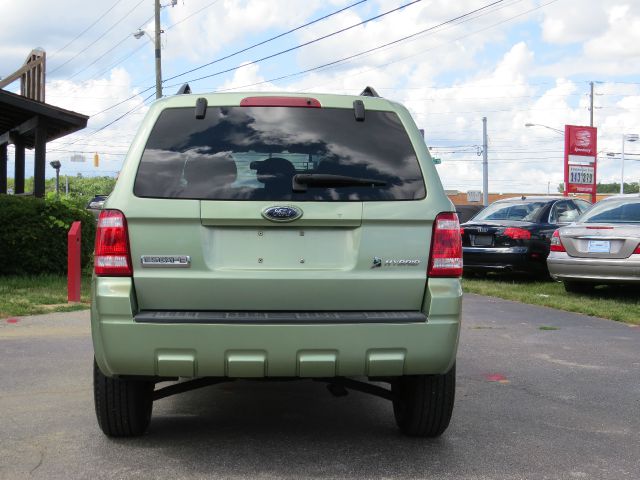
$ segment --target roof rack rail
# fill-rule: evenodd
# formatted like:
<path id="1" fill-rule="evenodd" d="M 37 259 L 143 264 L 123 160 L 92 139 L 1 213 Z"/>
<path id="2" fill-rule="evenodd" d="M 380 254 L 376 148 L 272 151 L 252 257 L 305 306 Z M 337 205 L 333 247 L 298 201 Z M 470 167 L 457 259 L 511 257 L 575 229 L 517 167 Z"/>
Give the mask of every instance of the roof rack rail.
<path id="1" fill-rule="evenodd" d="M 381 97 L 378 93 L 374 88 L 370 86 L 366 86 L 364 90 L 360 93 L 360 96 L 377 97 Z"/>
<path id="2" fill-rule="evenodd" d="M 184 83 L 179 89 L 176 94 L 179 95 L 185 94 L 189 94 L 191 93 L 191 89 L 188 83 Z"/>

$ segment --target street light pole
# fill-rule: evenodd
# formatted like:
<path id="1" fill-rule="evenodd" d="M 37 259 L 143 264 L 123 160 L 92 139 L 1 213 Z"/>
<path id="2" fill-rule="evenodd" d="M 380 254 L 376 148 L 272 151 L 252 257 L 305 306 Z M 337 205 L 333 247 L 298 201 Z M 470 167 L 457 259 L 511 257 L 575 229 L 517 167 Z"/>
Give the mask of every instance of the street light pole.
<path id="1" fill-rule="evenodd" d="M 134 38 L 139 39 L 146 35 L 154 45 L 155 57 L 156 94 L 156 99 L 162 98 L 162 82 L 161 59 L 161 34 L 165 32 L 161 30 L 160 19 L 160 14 L 161 8 L 169 6 L 173 7 L 177 4 L 177 0 L 172 0 L 168 5 L 161 5 L 160 0 L 154 0 L 154 14 L 155 32 L 153 37 L 141 28 L 133 34 Z"/>
<path id="2" fill-rule="evenodd" d="M 564 136 L 564 131 L 546 125 L 531 123 L 527 123 L 523 126 L 528 127 L 532 127 L 536 126 L 545 128 L 555 132 L 562 136 Z"/>
<path id="3" fill-rule="evenodd" d="M 488 200 L 488 153 L 487 124 L 487 118 L 482 116 L 483 128 L 483 206 L 487 207 L 489 203 Z"/>
<path id="4" fill-rule="evenodd" d="M 621 161 L 621 171 L 620 190 L 620 194 L 624 194 L 624 174 L 625 152 L 625 141 L 634 142 L 640 138 L 638 134 L 623 134 L 622 137 Z"/>
<path id="5" fill-rule="evenodd" d="M 51 167 L 55 169 L 56 173 L 56 196 L 59 196 L 59 174 L 61 166 L 61 162 L 57 160 L 55 160 L 50 162 Z"/>

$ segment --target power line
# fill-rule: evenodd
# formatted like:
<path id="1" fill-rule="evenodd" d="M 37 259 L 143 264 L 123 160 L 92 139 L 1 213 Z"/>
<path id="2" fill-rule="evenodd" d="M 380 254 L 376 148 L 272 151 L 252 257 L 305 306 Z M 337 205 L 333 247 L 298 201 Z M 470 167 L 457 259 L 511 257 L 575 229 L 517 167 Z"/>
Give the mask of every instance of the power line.
<path id="1" fill-rule="evenodd" d="M 553 0 L 526 11 L 493 24 L 465 35 L 460 36 L 452 40 L 440 44 L 415 54 L 410 55 L 382 64 L 370 69 L 354 73 L 345 77 L 342 77 L 342 79 L 361 75 L 376 69 L 377 68 L 385 67 L 414 57 L 423 55 L 442 46 L 467 38 L 478 33 L 480 33 L 525 15 L 554 3 L 559 0 Z M 505 8 L 521 1 L 522 0 L 517 0 L 500 8 Z M 490 84 L 492 85 L 481 86 L 477 86 L 477 88 L 484 87 L 492 88 L 498 85 Z M 496 10 L 491 10 L 472 19 L 478 18 Z M 551 84 L 555 85 L 555 82 L 543 82 L 536 85 Z M 465 86 L 455 86 L 450 88 L 465 88 Z"/>
<path id="2" fill-rule="evenodd" d="M 360 0 L 347 6 L 304 24 L 272 37 L 242 49 L 220 58 L 165 79 L 165 81 L 170 81 L 176 78 L 183 76 L 232 57 L 285 36 L 326 19 L 352 8 L 367 1 L 368 0 Z M 397 9 L 400 9 L 422 0 L 416 0 Z"/>
<path id="3" fill-rule="evenodd" d="M 457 22 L 453 22 L 445 27 L 440 31 L 444 31 L 462 24 L 496 12 L 497 11 L 514 5 L 523 1 L 524 0 L 512 0 L 511 3 L 507 3 L 492 10 L 493 5 L 489 5 L 487 9 L 484 12 L 456 23 Z M 351 74 L 342 78 L 347 78 L 360 75 L 384 66 L 390 65 L 413 57 L 422 55 L 444 44 L 454 43 L 451 41 L 441 44 L 426 50 L 422 50 L 421 52 L 403 57 L 369 69 Z M 371 56 L 373 52 L 364 55 L 365 58 Z M 414 41 L 420 39 L 416 37 L 409 41 Z M 391 48 L 396 48 L 392 46 Z M 312 89 L 309 88 L 305 90 Z"/>
<path id="4" fill-rule="evenodd" d="M 111 69 L 125 61 L 147 45 L 142 44 L 120 59 L 110 65 L 106 68 L 95 74 L 91 77 L 86 79 L 87 80 L 98 77 L 111 70 Z M 165 28 L 166 31 L 174 27 L 218 2 L 220 0 L 214 0 L 214 1 L 175 23 Z M 85 68 L 87 68 L 94 64 L 105 56 L 131 36 L 127 35 L 125 38 Z M 152 16 L 145 20 L 142 25 L 149 22 L 154 17 Z M 78 72 L 70 77 L 71 78 L 75 77 L 79 72 Z"/>
<path id="5" fill-rule="evenodd" d="M 93 136 L 101 131 L 102 131 L 117 122 L 133 112 L 144 105 L 149 99 L 155 95 L 155 91 L 153 93 L 145 98 L 142 102 L 110 122 L 103 126 L 99 128 L 84 138 L 87 138 Z M 76 142 L 71 142 L 74 143 Z"/>
<path id="6" fill-rule="evenodd" d="M 129 34 L 126 36 L 112 47 L 106 51 L 101 55 L 95 59 L 81 70 L 79 70 L 68 78 L 67 81 L 72 79 L 96 63 L 107 55 L 123 43 L 133 37 Z M 142 23 L 146 23 L 151 20 L 154 16 L 153 15 Z"/>
<path id="7" fill-rule="evenodd" d="M 67 147 L 81 141 L 82 140 L 86 140 L 104 130 L 110 126 L 121 120 L 141 107 L 150 99 L 155 95 L 155 91 L 151 94 L 142 100 L 143 101 L 110 122 L 106 124 L 101 127 L 96 129 L 89 134 L 85 136 L 80 137 L 75 140 L 58 145 L 62 147 Z"/>
<path id="8" fill-rule="evenodd" d="M 502 2 L 500 1 L 494 2 L 485 6 L 450 20 L 439 25 L 434 26 L 417 33 L 402 38 L 377 47 L 358 54 L 353 55 L 344 58 L 350 59 L 371 51 L 386 47 L 386 46 L 398 43 L 399 42 L 408 38 L 411 38 L 416 36 L 427 31 L 435 29 L 442 25 L 446 24 L 451 23 L 462 18 L 467 17 L 477 12 L 491 7 Z M 327 64 L 316 67 L 294 74 L 284 76 L 286 77 L 294 75 L 298 75 L 304 73 L 324 67 Z M 99 129 L 95 132 L 102 130 L 132 112 L 131 111 L 126 113 L 120 117 L 109 124 Z M 343 59 L 336 61 L 329 64 L 334 64 L 345 60 Z M 239 88 L 243 88 L 241 87 L 237 87 L 233 88 L 228 90 Z M 274 81 L 279 79 L 272 79 L 274 80 L 266 80 L 269 81 Z M 124 101 L 117 103 L 119 104 L 124 103 Z M 134 110 L 140 106 L 131 109 Z M 521 16 L 522 14 L 515 16 Z M 263 81 L 258 83 L 264 83 Z M 135 97 L 135 94 L 133 97 L 129 97 L 131 98 Z M 552 1 L 548 3 L 553 3 Z M 503 21 L 499 23 L 504 23 Z M 285 77 L 280 77 L 280 79 Z M 150 87 L 148 90 L 153 87 Z"/>
<path id="9" fill-rule="evenodd" d="M 143 43 L 128 54 L 117 61 L 111 64 L 106 68 L 102 70 L 98 73 L 85 80 L 89 80 L 93 78 L 99 77 L 110 70 L 128 59 L 136 53 L 147 46 L 147 45 Z"/>
<path id="10" fill-rule="evenodd" d="M 504 2 L 506 0 L 497 0 L 482 7 L 470 11 L 466 13 L 440 23 L 417 32 L 384 44 L 374 48 L 344 58 L 336 61 L 299 72 L 279 78 L 284 78 L 305 73 L 352 58 L 383 48 L 387 46 L 396 44 L 405 40 L 439 28 L 444 25 L 450 24 L 496 5 Z M 109 123 L 93 132 L 86 137 L 82 137 L 76 141 L 92 136 L 108 127 L 123 118 L 146 102 L 153 94 L 144 99 L 143 103 L 125 113 Z M 415 1 L 366 20 L 356 25 L 346 28 L 349 29 L 388 14 L 416 3 L 422 0 L 413 0 Z M 141 92 L 103 110 L 93 115 L 94 116 L 104 112 L 133 98 L 138 95 L 151 90 L 155 86 L 151 86 Z M 334 35 L 347 29 L 343 29 L 333 33 L 298 46 L 297 48 L 318 41 L 323 38 Z M 265 58 L 270 58 L 285 52 L 280 52 Z M 169 88 L 180 84 L 170 85 L 167 87 Z M 211 75 L 201 78 L 207 78 Z M 198 81 L 196 80 L 188 80 L 191 81 Z M 218 73 L 212 75 L 220 74 Z"/>
<path id="11" fill-rule="evenodd" d="M 123 100 L 104 109 L 91 115 L 91 117 L 93 117 L 99 115 L 116 107 L 149 91 L 150 90 L 155 88 L 155 84 L 145 89 L 140 92 L 138 92 L 131 96 Z"/>
<path id="12" fill-rule="evenodd" d="M 196 68 L 168 78 L 163 81 L 163 83 L 212 64 L 216 63 L 270 42 L 296 31 L 331 17 L 337 14 L 354 7 L 367 1 L 368 0 L 360 0 L 347 6 L 299 26 L 277 35 L 249 46 Z M 112 109 L 150 90 L 156 86 L 153 85 L 146 88 L 140 92 L 130 96 L 92 115 L 96 116 Z M 114 65 L 110 65 L 109 69 L 125 60 L 131 56 L 142 47 L 139 47 Z M 167 28 L 172 28 L 193 15 L 193 14 L 175 23 Z M 213 2 L 207 6 L 212 6 L 215 2 Z"/>
<path id="13" fill-rule="evenodd" d="M 498 0 L 484 6 L 438 24 L 398 39 L 358 53 L 347 56 L 337 60 L 304 70 L 263 81 L 241 86 L 218 90 L 218 92 L 227 91 L 256 86 L 262 84 L 281 80 L 308 73 L 353 59 L 371 52 L 379 50 L 388 46 L 396 44 L 423 34 L 427 32 L 435 30 L 443 26 L 457 21 L 470 16 L 478 12 L 503 2 L 505 0 Z M 198 79 L 189 81 L 197 81 Z"/>
<path id="14" fill-rule="evenodd" d="M 146 0 L 140 0 L 137 4 L 122 17 L 110 27 L 91 43 L 84 48 L 78 52 L 73 56 L 49 72 L 49 75 L 51 75 L 86 51 L 100 40 L 105 36 L 117 26 Z"/>
<path id="15" fill-rule="evenodd" d="M 85 33 L 93 27 L 118 5 L 123 0 L 117 0 L 113 5 L 80 33 L 70 41 L 62 47 L 53 53 L 49 55 L 49 60 L 64 50 L 68 47 Z"/>
<path id="16" fill-rule="evenodd" d="M 423 0 L 412 0 L 414 1 L 370 18 L 358 23 L 330 33 L 301 44 L 249 62 L 244 63 L 238 66 L 223 70 L 207 75 L 193 79 L 187 80 L 187 82 L 194 82 L 209 78 L 233 71 L 268 60 L 318 42 L 352 29 L 400 10 Z M 166 79 L 168 81 L 184 74 L 182 74 Z M 169 88 L 174 87 L 181 84 L 175 84 L 167 86 Z"/>
<path id="17" fill-rule="evenodd" d="M 212 6 L 217 3 L 218 3 L 219 0 L 214 0 L 208 4 L 189 15 L 174 23 L 165 28 L 168 30 L 180 24 L 190 18 L 206 9 L 210 8 Z"/>

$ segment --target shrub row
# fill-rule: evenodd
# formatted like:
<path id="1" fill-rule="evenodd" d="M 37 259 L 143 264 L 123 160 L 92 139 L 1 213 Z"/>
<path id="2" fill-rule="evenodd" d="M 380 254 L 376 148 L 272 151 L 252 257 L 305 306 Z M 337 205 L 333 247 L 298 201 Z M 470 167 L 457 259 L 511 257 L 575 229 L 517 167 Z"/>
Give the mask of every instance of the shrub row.
<path id="1" fill-rule="evenodd" d="M 0 195 L 0 274 L 28 274 L 51 273 L 65 274 L 67 269 L 67 234 L 74 221 L 82 221 L 82 242 L 81 251 L 83 268 L 91 261 L 95 234 L 95 218 L 92 213 L 63 199 L 52 198 L 42 199 L 24 196 Z"/>

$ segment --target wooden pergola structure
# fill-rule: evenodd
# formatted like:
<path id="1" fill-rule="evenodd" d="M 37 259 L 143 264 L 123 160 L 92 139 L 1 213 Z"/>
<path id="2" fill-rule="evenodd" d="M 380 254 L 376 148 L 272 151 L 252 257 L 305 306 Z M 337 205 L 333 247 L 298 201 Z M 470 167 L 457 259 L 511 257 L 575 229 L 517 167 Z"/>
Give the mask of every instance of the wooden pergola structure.
<path id="1" fill-rule="evenodd" d="M 8 145 L 13 144 L 15 148 L 14 194 L 23 194 L 25 181 L 25 149 L 35 149 L 34 173 L 34 196 L 43 198 L 45 190 L 46 143 L 85 128 L 89 117 L 45 103 L 45 51 L 33 50 L 23 66 L 0 82 L 0 194 L 7 194 L 7 179 Z M 17 79 L 21 79 L 21 96 L 1 89 Z"/>

